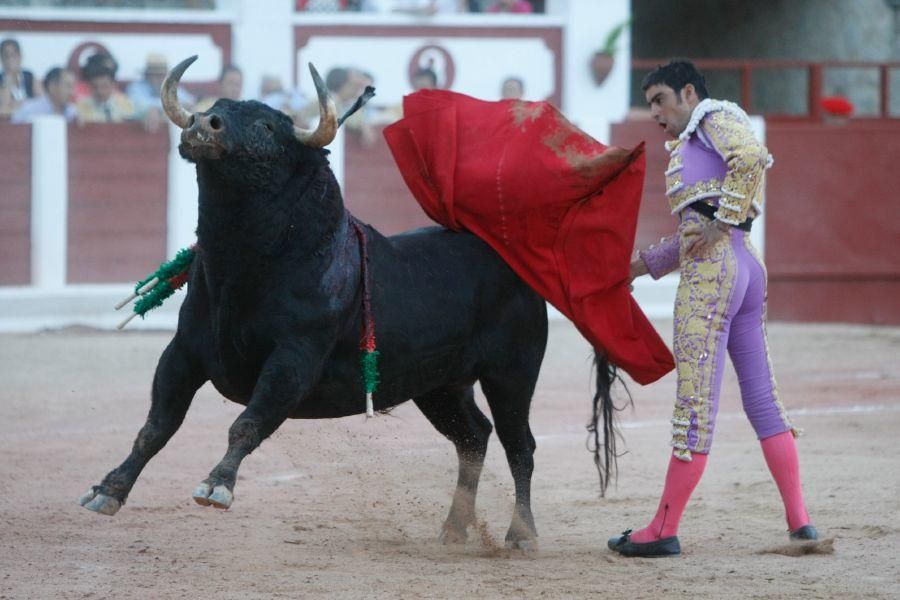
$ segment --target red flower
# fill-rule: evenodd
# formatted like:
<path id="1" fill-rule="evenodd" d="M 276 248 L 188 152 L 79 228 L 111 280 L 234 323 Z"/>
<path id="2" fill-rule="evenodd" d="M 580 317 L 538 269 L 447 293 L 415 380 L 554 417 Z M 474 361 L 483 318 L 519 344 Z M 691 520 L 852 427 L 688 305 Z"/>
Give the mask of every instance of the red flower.
<path id="1" fill-rule="evenodd" d="M 820 102 L 821 108 L 827 113 L 831 115 L 848 117 L 854 112 L 854 105 L 846 98 L 842 96 L 831 96 L 822 98 Z"/>

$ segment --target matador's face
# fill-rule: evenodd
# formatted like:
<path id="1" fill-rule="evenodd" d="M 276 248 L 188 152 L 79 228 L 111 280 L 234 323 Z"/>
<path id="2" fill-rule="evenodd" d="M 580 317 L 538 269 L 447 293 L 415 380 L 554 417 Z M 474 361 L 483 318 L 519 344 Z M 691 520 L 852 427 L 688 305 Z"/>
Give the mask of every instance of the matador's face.
<path id="1" fill-rule="evenodd" d="M 697 96 L 692 84 L 687 84 L 678 92 L 666 84 L 656 84 L 649 87 L 645 92 L 645 97 L 650 107 L 652 117 L 671 137 L 678 137 L 684 130 L 689 122 L 694 108 L 697 104 Z"/>

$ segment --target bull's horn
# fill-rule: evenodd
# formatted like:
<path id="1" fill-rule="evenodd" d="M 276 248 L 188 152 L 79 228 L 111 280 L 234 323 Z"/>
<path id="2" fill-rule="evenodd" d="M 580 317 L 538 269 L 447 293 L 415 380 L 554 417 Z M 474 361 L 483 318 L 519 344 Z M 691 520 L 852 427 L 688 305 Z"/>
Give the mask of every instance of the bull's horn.
<path id="1" fill-rule="evenodd" d="M 320 119 L 317 129 L 313 131 L 303 129 L 295 126 L 294 131 L 297 140 L 310 147 L 323 148 L 334 140 L 338 127 L 336 106 L 319 74 L 310 62 L 309 67 L 316 89 L 319 103 Z"/>
<path id="2" fill-rule="evenodd" d="M 161 102 L 166 114 L 173 123 L 183 129 L 187 126 L 188 121 L 191 115 L 179 102 L 177 96 L 177 88 L 180 80 L 183 74 L 186 70 L 198 57 L 195 55 L 186 59 L 173 68 L 167 75 L 162 84 L 160 94 Z"/>

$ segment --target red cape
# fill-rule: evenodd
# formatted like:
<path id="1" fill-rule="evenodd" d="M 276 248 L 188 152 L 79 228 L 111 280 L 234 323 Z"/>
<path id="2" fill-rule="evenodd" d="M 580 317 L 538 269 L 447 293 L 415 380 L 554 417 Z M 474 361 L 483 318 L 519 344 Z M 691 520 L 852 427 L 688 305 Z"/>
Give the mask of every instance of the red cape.
<path id="1" fill-rule="evenodd" d="M 609 359 L 641 384 L 651 383 L 675 368 L 672 355 L 628 291 L 628 277 L 645 169 L 644 145 L 631 150 L 604 146 L 575 127 L 547 102 L 486 102 L 448 91 L 427 90 L 404 97 L 404 118 L 383 131 L 406 184 L 430 218 L 451 229 L 471 231 L 493 247 L 519 276 L 574 323 L 591 344 L 606 351 Z"/>

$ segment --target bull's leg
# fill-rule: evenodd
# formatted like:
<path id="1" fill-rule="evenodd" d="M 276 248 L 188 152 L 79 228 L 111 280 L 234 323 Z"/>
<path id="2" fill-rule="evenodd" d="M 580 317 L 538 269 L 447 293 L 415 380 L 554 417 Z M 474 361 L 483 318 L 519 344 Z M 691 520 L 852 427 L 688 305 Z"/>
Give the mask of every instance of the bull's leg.
<path id="1" fill-rule="evenodd" d="M 310 370 L 302 366 L 310 361 L 308 353 L 277 351 L 270 356 L 263 368 L 246 408 L 237 418 L 229 429 L 228 448 L 223 458 L 204 481 L 200 483 L 193 493 L 193 498 L 198 504 L 220 508 L 228 508 L 233 500 L 233 492 L 239 467 L 243 459 L 253 451 L 285 421 L 309 388 L 309 383 L 317 378 L 320 368 Z"/>
<path id="2" fill-rule="evenodd" d="M 435 428 L 455 445 L 459 461 L 459 471 L 457 485 L 450 510 L 439 538 L 445 544 L 466 542 L 467 537 L 467 527 L 475 521 L 475 499 L 480 476 L 492 427 L 488 419 L 483 415 L 474 402 L 474 389 L 470 386 L 439 388 L 413 400 Z"/>
<path id="3" fill-rule="evenodd" d="M 176 336 L 163 353 L 158 364 L 153 382 L 151 407 L 146 421 L 137 436 L 130 454 L 121 465 L 109 473 L 100 484 L 91 488 L 79 501 L 84 507 L 99 513 L 109 515 L 115 514 L 124 503 L 139 474 L 154 455 L 161 450 L 181 425 L 195 393 L 207 378 L 201 367 Z"/>
<path id="4" fill-rule="evenodd" d="M 491 410 L 498 436 L 504 448 L 514 481 L 515 491 L 515 507 L 511 523 L 505 539 L 507 547 L 528 550 L 537 550 L 537 534 L 532 513 L 530 499 L 531 481 L 534 465 L 533 454 L 537 446 L 528 423 L 530 403 L 534 387 L 533 377 L 510 372 L 503 377 L 481 378 L 481 385 Z"/>

